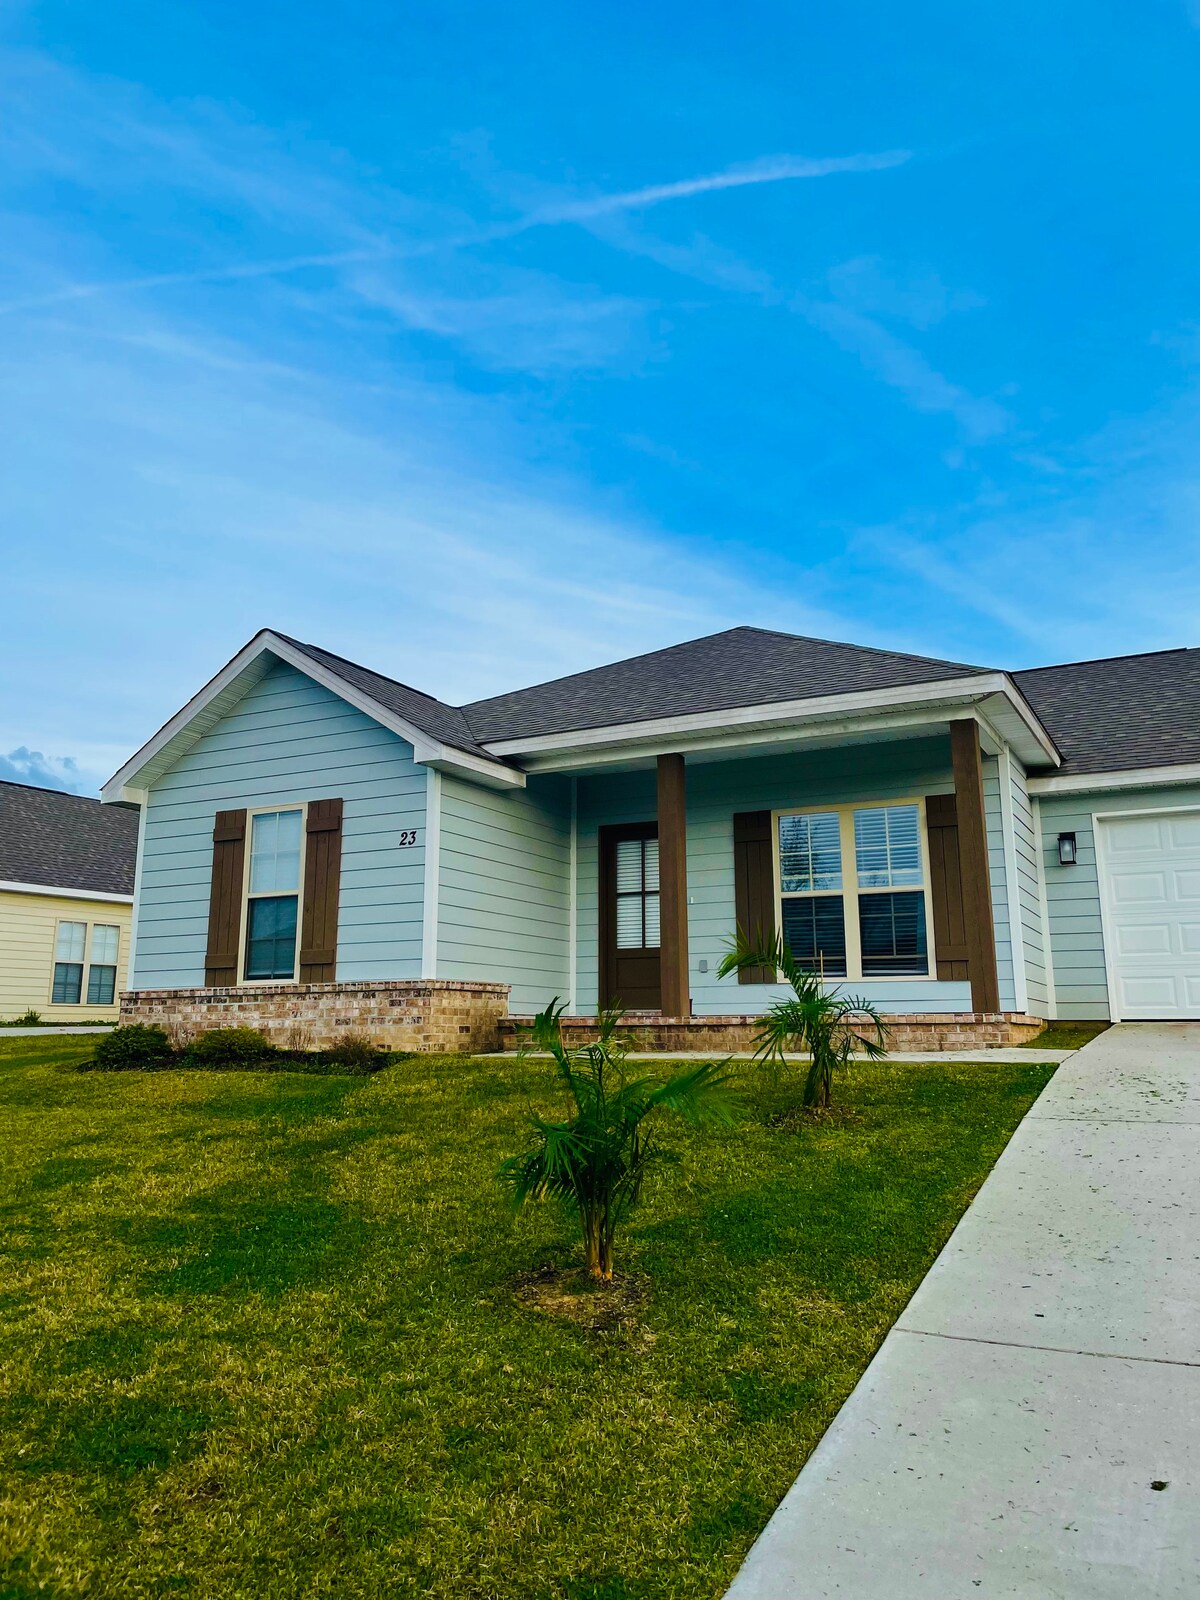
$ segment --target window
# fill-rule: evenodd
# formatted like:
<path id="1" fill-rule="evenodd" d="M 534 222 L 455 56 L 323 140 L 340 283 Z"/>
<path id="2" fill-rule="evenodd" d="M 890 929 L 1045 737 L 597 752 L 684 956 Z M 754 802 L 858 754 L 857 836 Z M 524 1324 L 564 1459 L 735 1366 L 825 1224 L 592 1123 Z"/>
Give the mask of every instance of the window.
<path id="1" fill-rule="evenodd" d="M 659 847 L 657 838 L 618 840 L 616 848 L 616 944 L 618 949 L 657 949 L 660 944 L 659 896 Z"/>
<path id="2" fill-rule="evenodd" d="M 296 973 L 298 912 L 303 836 L 303 811 L 298 809 L 252 813 L 247 885 L 244 978 L 248 980 L 295 979 Z"/>
<path id="3" fill-rule="evenodd" d="M 98 924 L 92 927 L 87 994 L 88 1005 L 110 1006 L 114 1003 L 115 995 L 119 938 L 119 926 Z"/>
<path id="4" fill-rule="evenodd" d="M 778 819 L 778 855 L 782 936 L 801 965 L 831 978 L 929 977 L 929 907 L 922 804 L 912 801 L 899 804 L 831 807 L 815 812 L 781 814 Z"/>
<path id="5" fill-rule="evenodd" d="M 62 922 L 58 923 L 51 999 L 53 1004 L 77 1004 L 81 1001 L 83 971 L 87 926 L 85 922 Z"/>

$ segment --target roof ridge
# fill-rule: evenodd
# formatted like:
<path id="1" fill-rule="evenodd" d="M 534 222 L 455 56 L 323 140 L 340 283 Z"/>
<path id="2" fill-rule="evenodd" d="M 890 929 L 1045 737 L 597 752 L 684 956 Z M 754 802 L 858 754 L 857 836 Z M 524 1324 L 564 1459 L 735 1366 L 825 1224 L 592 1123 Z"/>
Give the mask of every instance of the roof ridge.
<path id="1" fill-rule="evenodd" d="M 1068 667 L 1153 658 L 1163 656 L 1189 653 L 1200 650 L 1198 646 L 1175 646 L 1152 651 L 1130 652 L 1113 656 L 1095 657 L 1031 667 L 1008 669 L 1011 676 L 1018 676 L 1036 672 L 1044 672 L 1061 670 Z"/>
<path id="2" fill-rule="evenodd" d="M 902 656 L 908 659 L 942 665 L 961 666 L 971 666 L 974 671 L 1003 671 L 1008 669 L 991 667 L 983 668 L 975 664 L 949 661 L 941 657 L 933 657 L 923 653 L 855 643 L 850 641 L 829 639 L 814 635 L 801 635 L 782 630 L 764 628 L 757 625 L 745 624 L 723 632 L 753 632 L 769 636 L 825 645 L 831 645 L 856 651 L 889 656 Z M 704 637 L 720 637 L 716 634 Z"/>
<path id="3" fill-rule="evenodd" d="M 48 785 L 25 783 L 14 779 L 0 778 L 0 784 L 17 788 L 32 790 L 45 793 L 61 795 L 66 798 L 88 802 L 99 806 L 103 803 L 96 797 Z"/>

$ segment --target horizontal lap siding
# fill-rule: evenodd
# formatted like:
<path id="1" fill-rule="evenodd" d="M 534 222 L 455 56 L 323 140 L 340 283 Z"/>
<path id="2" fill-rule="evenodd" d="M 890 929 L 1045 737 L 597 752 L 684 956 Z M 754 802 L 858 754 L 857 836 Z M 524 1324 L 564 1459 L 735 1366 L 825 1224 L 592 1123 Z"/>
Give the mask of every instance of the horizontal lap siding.
<path id="1" fill-rule="evenodd" d="M 1116 791 L 1041 797 L 1040 808 L 1051 947 L 1058 1015 L 1067 1020 L 1105 1019 L 1109 1011 L 1093 815 L 1142 810 L 1170 810 L 1200 805 L 1200 786 L 1182 786 L 1165 789 Z M 1058 863 L 1057 838 L 1063 831 L 1077 834 L 1077 865 L 1065 868 Z"/>
<path id="2" fill-rule="evenodd" d="M 687 765 L 688 876 L 690 984 L 696 1014 L 759 1012 L 786 990 L 774 985 L 738 985 L 735 979 L 718 980 L 715 974 L 735 925 L 733 813 L 920 796 L 953 791 L 948 739 L 934 738 L 813 753 Z M 648 772 L 579 780 L 578 839 L 578 1011 L 594 1011 L 598 996 L 598 829 L 603 824 L 655 818 L 654 773 Z M 869 981 L 860 986 L 882 1010 L 960 1012 L 971 1008 L 968 983 Z M 1003 843 L 999 837 L 1001 888 L 1003 884 Z M 698 970 L 701 959 L 708 963 L 707 974 Z"/>
<path id="3" fill-rule="evenodd" d="M 1011 764 L 1013 813 L 1021 931 L 1030 1009 L 1036 1015 L 1047 1016 L 1049 998 L 1045 951 L 1045 931 L 1042 925 L 1038 870 L 1038 854 L 1040 843 L 1036 836 L 1034 819 L 1024 771 L 1014 758 Z"/>
<path id="4" fill-rule="evenodd" d="M 87 953 L 90 957 L 91 925 L 119 926 L 117 993 L 125 986 L 129 952 L 131 917 L 130 904 L 0 891 L 0 1019 L 9 1019 L 33 1008 L 49 1021 L 115 1017 L 117 1008 L 87 1005 L 87 961 L 84 968 L 83 999 L 79 1005 L 53 1005 L 51 1001 L 56 933 L 59 920 L 89 923 Z"/>
<path id="5" fill-rule="evenodd" d="M 426 773 L 413 763 L 411 746 L 290 666 L 278 664 L 152 789 L 146 818 L 136 976 L 139 989 L 203 984 L 214 817 L 218 809 L 292 804 L 317 798 L 341 797 L 345 801 L 337 967 L 338 980 L 405 978 L 420 976 Z M 404 830 L 417 829 L 418 845 L 401 849 L 397 837 Z"/>
<path id="6" fill-rule="evenodd" d="M 984 756 L 983 763 L 985 818 L 996 947 L 997 970 L 1001 1010 L 1012 1010 L 1016 1004 L 1013 965 L 1012 925 L 1007 884 L 999 764 L 996 758 Z"/>
<path id="7" fill-rule="evenodd" d="M 512 985 L 511 1008 L 517 1014 L 541 1009 L 555 997 L 566 998 L 568 987 L 570 816 L 569 788 L 565 780 L 532 778 L 522 791 L 494 791 L 444 775 L 441 784 L 437 975 L 441 978 L 501 981 Z"/>

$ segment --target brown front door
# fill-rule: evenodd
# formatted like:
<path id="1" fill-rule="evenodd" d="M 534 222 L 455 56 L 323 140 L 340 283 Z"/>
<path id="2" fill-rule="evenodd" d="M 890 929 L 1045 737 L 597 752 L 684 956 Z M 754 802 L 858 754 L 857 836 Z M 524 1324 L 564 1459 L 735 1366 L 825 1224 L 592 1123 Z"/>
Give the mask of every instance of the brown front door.
<path id="1" fill-rule="evenodd" d="M 607 826 L 600 829 L 600 949 L 601 1003 L 606 1006 L 618 1004 L 626 1011 L 661 1011 L 661 980 L 659 934 L 659 875 L 657 822 Z"/>

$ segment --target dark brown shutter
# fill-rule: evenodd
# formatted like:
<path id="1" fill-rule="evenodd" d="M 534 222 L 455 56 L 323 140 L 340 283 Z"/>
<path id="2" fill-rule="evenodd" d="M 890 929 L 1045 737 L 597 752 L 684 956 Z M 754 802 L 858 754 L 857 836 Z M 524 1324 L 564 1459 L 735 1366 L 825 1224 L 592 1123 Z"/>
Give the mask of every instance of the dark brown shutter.
<path id="1" fill-rule="evenodd" d="M 335 982 L 338 927 L 343 801 L 339 798 L 310 801 L 307 810 L 305 862 L 299 967 L 299 980 L 304 983 Z"/>
<path id="2" fill-rule="evenodd" d="M 768 810 L 748 813 L 736 813 L 733 818 L 734 846 L 735 911 L 738 929 L 753 943 L 765 942 L 774 937 L 776 925 L 774 901 L 774 876 L 772 826 L 772 813 Z M 737 980 L 742 984 L 775 982 L 775 970 L 764 966 L 741 969 Z"/>
<path id="3" fill-rule="evenodd" d="M 967 981 L 970 975 L 959 847 L 956 795 L 927 796 L 925 804 L 930 866 L 930 882 L 934 927 L 937 977 L 942 980 Z"/>
<path id="4" fill-rule="evenodd" d="M 205 985 L 211 987 L 233 986 L 237 981 L 237 965 L 241 926 L 247 813 L 244 809 L 217 812 L 213 834 L 213 849 L 208 936 L 205 969 Z"/>

